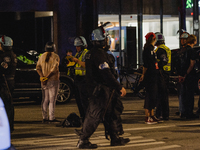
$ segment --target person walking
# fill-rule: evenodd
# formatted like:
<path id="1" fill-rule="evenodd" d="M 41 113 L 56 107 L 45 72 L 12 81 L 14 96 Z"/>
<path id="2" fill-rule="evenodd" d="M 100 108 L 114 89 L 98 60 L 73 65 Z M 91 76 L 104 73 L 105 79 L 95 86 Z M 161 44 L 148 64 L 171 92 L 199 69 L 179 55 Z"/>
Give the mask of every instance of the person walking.
<path id="1" fill-rule="evenodd" d="M 12 96 L 13 94 L 15 84 L 14 77 L 15 79 L 15 74 L 17 62 L 17 58 L 12 49 L 13 44 L 13 40 L 10 37 L 3 35 L 0 38 L 0 96 L 2 99 L 3 100 L 6 111 L 8 117 L 10 128 L 10 130 L 11 134 L 14 130 L 14 108 Z"/>
<path id="2" fill-rule="evenodd" d="M 146 42 L 144 46 L 143 55 L 143 63 L 144 61 L 143 68 L 143 72 L 141 77 L 140 78 L 140 82 L 143 81 L 145 88 L 146 91 L 145 96 L 145 101 L 144 105 L 145 113 L 145 123 L 148 124 L 155 124 L 159 121 L 154 115 L 154 109 L 156 106 L 157 87 L 157 76 L 159 72 L 158 64 L 156 59 L 155 57 L 154 46 L 156 42 L 156 35 L 152 32 L 150 32 L 146 34 L 145 39 L 146 37 Z"/>
<path id="3" fill-rule="evenodd" d="M 110 141 L 111 146 L 124 145 L 130 141 L 129 139 L 125 139 L 119 136 L 118 132 L 121 132 L 121 127 L 122 125 L 120 120 L 119 122 L 116 112 L 114 111 L 118 106 L 113 98 L 117 95 L 119 96 L 121 91 L 121 96 L 126 96 L 126 91 L 117 80 L 113 73 L 115 70 L 113 64 L 112 71 L 109 62 L 109 56 L 106 51 L 108 50 L 107 47 L 108 41 L 106 32 L 102 26 L 92 31 L 91 39 L 94 46 L 86 55 L 86 86 L 89 96 L 89 103 L 86 115 L 85 121 L 84 121 L 77 147 L 81 149 L 88 149 L 97 148 L 97 144 L 91 144 L 89 140 L 91 136 L 95 131 L 102 120 L 106 121 L 108 126 L 108 131 L 110 136 L 111 142 Z"/>
<path id="4" fill-rule="evenodd" d="M 79 112 L 80 116 L 82 120 L 82 122 L 84 122 L 86 110 L 87 110 L 88 102 L 88 98 L 87 91 L 85 87 L 86 83 L 85 78 L 86 73 L 85 64 L 85 56 L 88 51 L 87 48 L 87 43 L 84 37 L 83 36 L 79 36 L 75 38 L 74 42 L 74 46 L 76 46 L 77 53 L 76 53 L 74 58 L 73 56 L 71 60 L 76 63 L 75 68 L 75 75 L 74 79 L 75 91 L 75 97 Z"/>
<path id="5" fill-rule="evenodd" d="M 57 95 L 59 87 L 59 64 L 60 60 L 59 56 L 54 52 L 56 51 L 55 44 L 52 42 L 47 42 L 45 46 L 45 51 L 47 51 L 40 56 L 36 66 L 37 73 L 39 74 L 41 83 L 43 99 L 42 97 L 42 113 L 43 121 L 41 122 L 46 123 L 57 122 L 59 121 L 55 119 L 55 108 Z M 48 118 L 47 111 L 49 105 L 49 116 Z"/>
<path id="6" fill-rule="evenodd" d="M 158 63 L 159 71 L 157 78 L 158 78 L 158 90 L 156 110 L 156 117 L 161 120 L 169 120 L 169 104 L 168 93 L 169 81 L 169 77 L 171 69 L 171 51 L 165 44 L 165 38 L 163 34 L 158 32 L 156 34 L 155 32 L 157 42 L 154 44 L 157 46 L 156 50 L 155 50 Z"/>

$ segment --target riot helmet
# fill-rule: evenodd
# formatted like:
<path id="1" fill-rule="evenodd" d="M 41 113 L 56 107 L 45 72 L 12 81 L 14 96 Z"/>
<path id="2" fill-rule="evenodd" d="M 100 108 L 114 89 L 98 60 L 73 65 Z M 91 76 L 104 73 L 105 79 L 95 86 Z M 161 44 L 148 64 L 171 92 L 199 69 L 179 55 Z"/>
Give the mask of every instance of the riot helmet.
<path id="1" fill-rule="evenodd" d="M 5 35 L 2 35 L 0 38 L 0 43 L 2 43 L 2 46 L 4 50 L 11 50 L 13 45 L 13 40 L 9 37 Z"/>
<path id="2" fill-rule="evenodd" d="M 85 38 L 83 36 L 79 36 L 75 38 L 74 42 L 74 46 L 80 46 L 87 47 L 87 43 Z"/>
<path id="3" fill-rule="evenodd" d="M 187 39 L 189 35 L 189 33 L 185 32 L 183 32 L 180 37 L 180 39 Z"/>
<path id="4" fill-rule="evenodd" d="M 45 51 L 48 52 L 55 52 L 56 50 L 55 44 L 52 42 L 47 42 L 45 46 Z"/>
<path id="5" fill-rule="evenodd" d="M 156 37 L 156 44 L 155 45 L 165 44 L 165 38 L 163 34 L 159 32 L 157 32 L 155 33 Z"/>

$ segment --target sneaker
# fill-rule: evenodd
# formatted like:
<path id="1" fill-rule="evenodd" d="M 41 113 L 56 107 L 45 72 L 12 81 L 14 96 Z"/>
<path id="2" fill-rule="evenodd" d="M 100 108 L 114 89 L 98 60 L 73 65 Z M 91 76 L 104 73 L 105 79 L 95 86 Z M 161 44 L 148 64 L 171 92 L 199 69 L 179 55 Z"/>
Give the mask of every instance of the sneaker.
<path id="1" fill-rule="evenodd" d="M 164 122 L 163 120 L 159 119 L 155 116 L 151 116 L 151 118 L 155 121 L 159 123 Z"/>
<path id="2" fill-rule="evenodd" d="M 154 121 L 151 117 L 146 117 L 145 119 L 145 123 L 148 124 L 156 124 L 157 122 L 158 121 Z"/>
<path id="3" fill-rule="evenodd" d="M 97 144 L 92 144 L 88 141 L 90 140 L 79 140 L 77 144 L 77 148 L 82 149 L 93 149 L 97 148 Z"/>
<path id="4" fill-rule="evenodd" d="M 45 119 L 44 120 L 43 118 L 42 123 L 46 124 L 44 123 L 49 123 L 49 120 Z"/>

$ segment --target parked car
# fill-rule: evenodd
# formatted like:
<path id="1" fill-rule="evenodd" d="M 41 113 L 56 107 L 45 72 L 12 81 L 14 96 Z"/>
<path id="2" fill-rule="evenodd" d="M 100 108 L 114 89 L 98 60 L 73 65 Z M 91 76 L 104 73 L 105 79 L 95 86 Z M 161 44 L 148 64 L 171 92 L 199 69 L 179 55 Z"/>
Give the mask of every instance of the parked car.
<path id="1" fill-rule="evenodd" d="M 30 97 L 31 99 L 40 100 L 41 102 L 42 97 L 41 84 L 39 79 L 39 75 L 37 73 L 36 69 L 36 65 L 39 55 L 40 54 L 35 51 L 31 51 L 27 52 L 20 49 L 14 49 L 14 52 L 17 56 L 18 61 L 16 69 L 15 82 L 15 89 L 13 95 L 14 98 L 23 97 Z M 62 70 L 60 73 L 60 87 L 58 92 L 57 101 L 57 102 L 62 103 L 69 102 L 73 95 L 73 85 L 74 81 L 71 77 L 67 76 L 66 72 Z"/>

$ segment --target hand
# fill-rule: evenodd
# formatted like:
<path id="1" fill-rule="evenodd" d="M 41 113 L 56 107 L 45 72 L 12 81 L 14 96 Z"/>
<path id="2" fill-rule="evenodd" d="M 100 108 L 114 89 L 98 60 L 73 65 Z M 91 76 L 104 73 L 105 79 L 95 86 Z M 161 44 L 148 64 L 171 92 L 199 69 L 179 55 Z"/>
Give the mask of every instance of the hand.
<path id="1" fill-rule="evenodd" d="M 45 81 L 40 82 L 43 84 L 41 85 L 46 85 L 47 84 L 47 80 Z"/>
<path id="2" fill-rule="evenodd" d="M 144 78 L 144 75 L 142 75 L 139 80 L 139 82 L 142 82 Z"/>
<path id="3" fill-rule="evenodd" d="M 71 60 L 77 63 L 78 61 L 78 59 L 74 57 L 72 58 L 71 59 Z"/>
<path id="4" fill-rule="evenodd" d="M 123 98 L 126 94 L 126 90 L 123 86 L 121 90 L 120 89 L 121 95 Z"/>

